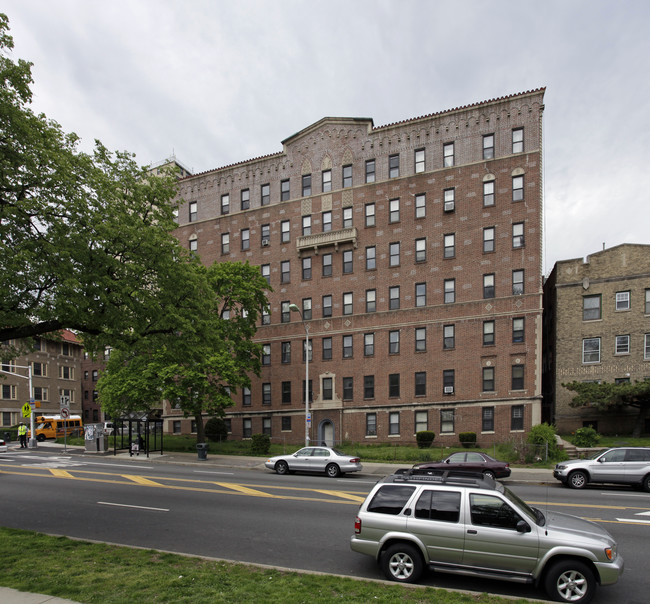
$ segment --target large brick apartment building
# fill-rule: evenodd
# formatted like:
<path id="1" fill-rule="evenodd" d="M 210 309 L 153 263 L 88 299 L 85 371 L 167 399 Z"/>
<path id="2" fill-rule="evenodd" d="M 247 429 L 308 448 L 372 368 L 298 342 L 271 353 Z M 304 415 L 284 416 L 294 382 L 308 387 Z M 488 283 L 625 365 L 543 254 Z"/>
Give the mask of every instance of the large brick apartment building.
<path id="1" fill-rule="evenodd" d="M 311 441 L 414 442 L 417 430 L 434 430 L 438 442 L 457 442 L 459 432 L 475 431 L 481 444 L 517 437 L 541 420 L 542 250 L 542 121 L 544 88 L 377 127 L 370 118 L 325 118 L 284 140 L 282 151 L 181 179 L 177 237 L 206 263 L 243 260 L 259 267 L 270 283 L 270 314 L 263 317 L 256 337 L 264 346 L 262 373 L 247 390 L 237 392 L 226 416 L 234 439 L 268 432 L 274 441 L 298 444 L 304 439 L 305 325 L 310 329 Z M 166 406 L 166 430 L 189 433 L 190 420 Z M 296 303 L 306 323 L 288 308 Z"/>

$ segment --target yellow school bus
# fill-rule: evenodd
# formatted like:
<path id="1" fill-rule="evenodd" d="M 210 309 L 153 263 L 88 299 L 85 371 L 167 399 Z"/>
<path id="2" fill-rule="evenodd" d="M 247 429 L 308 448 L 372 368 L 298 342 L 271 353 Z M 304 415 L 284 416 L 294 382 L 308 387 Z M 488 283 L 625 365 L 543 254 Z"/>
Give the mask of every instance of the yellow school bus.
<path id="1" fill-rule="evenodd" d="M 35 428 L 36 440 L 41 442 L 49 438 L 56 438 L 62 436 L 67 433 L 69 435 L 75 433 L 80 434 L 83 429 L 82 417 L 78 415 L 73 415 L 64 420 L 59 414 L 53 416 L 38 416 L 35 418 L 36 426 Z M 31 430 L 28 430 L 28 437 L 31 438 Z"/>

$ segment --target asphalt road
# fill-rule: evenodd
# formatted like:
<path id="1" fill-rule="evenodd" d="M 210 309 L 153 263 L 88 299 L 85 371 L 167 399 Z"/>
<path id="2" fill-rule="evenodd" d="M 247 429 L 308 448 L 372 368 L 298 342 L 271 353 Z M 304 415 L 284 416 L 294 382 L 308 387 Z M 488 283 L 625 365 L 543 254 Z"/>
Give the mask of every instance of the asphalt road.
<path id="1" fill-rule="evenodd" d="M 379 476 L 365 472 L 333 480 L 319 475 L 278 476 L 252 463 L 242 469 L 213 464 L 189 463 L 161 463 L 159 459 L 90 456 L 42 448 L 37 451 L 16 451 L 0 455 L 0 514 L 2 525 L 61 535 L 260 564 L 370 578 L 384 579 L 373 559 L 351 552 L 349 545 L 357 508 Z M 646 543 L 650 535 L 650 495 L 627 489 L 604 489 L 600 487 L 577 492 L 556 485 L 524 480 L 511 482 L 516 493 L 536 507 L 566 512 L 601 522 L 617 539 L 627 567 L 619 584 L 598 590 L 594 604 L 645 604 L 648 587 Z M 431 573 L 424 583 L 441 587 L 467 589 L 530 598 L 542 598 L 544 593 L 531 587 Z"/>

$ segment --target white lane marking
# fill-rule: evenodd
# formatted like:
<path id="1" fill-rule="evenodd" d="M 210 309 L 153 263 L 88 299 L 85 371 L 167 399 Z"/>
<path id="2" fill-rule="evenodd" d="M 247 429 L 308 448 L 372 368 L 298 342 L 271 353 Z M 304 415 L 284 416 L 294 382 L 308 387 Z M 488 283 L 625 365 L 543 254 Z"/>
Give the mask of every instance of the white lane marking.
<path id="1" fill-rule="evenodd" d="M 146 510 L 157 511 L 169 512 L 170 509 L 163 508 L 159 508 L 144 506 L 131 505 L 127 504 L 123 504 L 108 502 L 98 501 L 97 503 L 101 505 L 105 505 L 118 507 L 122 507 L 140 509 Z"/>
<path id="2" fill-rule="evenodd" d="M 128 464 L 116 464 L 112 463 L 92 462 L 82 462 L 82 465 L 94 465 L 103 466 L 120 467 L 124 467 L 140 469 L 153 470 L 153 467 L 143 466 L 139 466 Z"/>
<path id="3" fill-rule="evenodd" d="M 202 474 L 208 474 L 227 475 L 234 475 L 234 472 L 229 472 L 209 471 L 199 471 L 195 470 L 192 472 Z"/>

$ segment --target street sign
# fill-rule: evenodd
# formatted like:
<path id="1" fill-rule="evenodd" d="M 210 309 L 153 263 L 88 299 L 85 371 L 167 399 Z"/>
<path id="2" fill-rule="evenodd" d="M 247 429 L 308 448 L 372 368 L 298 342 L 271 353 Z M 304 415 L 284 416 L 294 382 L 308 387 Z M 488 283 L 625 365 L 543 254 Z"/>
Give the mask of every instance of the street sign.
<path id="1" fill-rule="evenodd" d="M 62 395 L 60 398 L 60 408 L 69 407 L 70 402 L 70 398 L 71 397 Z"/>
<path id="2" fill-rule="evenodd" d="M 21 409 L 23 417 L 28 418 L 26 417 L 30 417 L 32 410 L 30 403 L 25 403 L 22 407 Z"/>
<path id="3" fill-rule="evenodd" d="M 61 407 L 60 412 L 61 418 L 65 420 L 70 418 L 70 411 L 68 407 Z"/>

